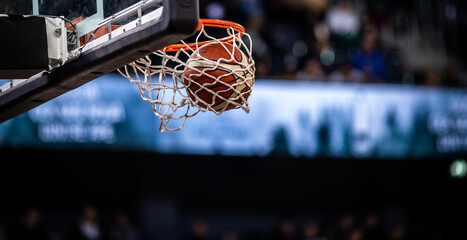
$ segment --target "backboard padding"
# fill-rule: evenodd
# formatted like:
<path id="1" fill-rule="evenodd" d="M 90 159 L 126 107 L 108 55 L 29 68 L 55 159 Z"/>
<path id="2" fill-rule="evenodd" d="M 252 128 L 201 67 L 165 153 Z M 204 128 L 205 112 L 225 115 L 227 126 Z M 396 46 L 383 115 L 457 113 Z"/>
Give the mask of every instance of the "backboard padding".
<path id="1" fill-rule="evenodd" d="M 14 16 L 0 15 L 0 76 L 11 79 L 14 78 L 26 78 L 35 74 L 47 68 L 48 64 L 47 36 L 44 30 L 46 26 L 46 22 L 44 18 L 38 17 L 30 17 Z M 22 46 L 21 48 L 11 47 L 16 45 L 15 44 Z"/>

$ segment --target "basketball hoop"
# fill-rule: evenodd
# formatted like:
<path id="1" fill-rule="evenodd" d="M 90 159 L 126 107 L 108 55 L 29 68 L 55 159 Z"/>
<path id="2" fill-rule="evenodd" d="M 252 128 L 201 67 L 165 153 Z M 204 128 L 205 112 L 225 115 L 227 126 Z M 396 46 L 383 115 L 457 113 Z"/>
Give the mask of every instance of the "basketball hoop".
<path id="1" fill-rule="evenodd" d="M 200 19 L 200 22 L 197 31 L 200 32 L 206 27 L 212 27 L 229 29 L 233 30 L 238 33 L 219 39 L 216 41 L 227 43 L 232 43 L 236 38 L 239 39 L 246 33 L 244 27 L 237 23 L 223 20 L 211 19 Z M 165 52 L 176 52 L 182 49 L 188 51 L 192 49 L 196 49 L 217 40 L 208 40 L 203 42 L 197 42 L 185 44 L 177 44 L 171 45 L 165 48 Z"/>
<path id="2" fill-rule="evenodd" d="M 234 22 L 210 19 L 200 19 L 197 33 L 193 42 L 188 43 L 182 41 L 151 53 L 145 57 L 130 63 L 118 70 L 119 73 L 137 85 L 143 99 L 151 104 L 152 109 L 161 121 L 159 131 L 177 131 L 183 128 L 187 118 L 193 117 L 199 113 L 211 111 L 218 115 L 230 109 L 242 109 L 248 113 L 249 109 L 248 97 L 254 84 L 255 68 L 252 56 L 252 42 L 250 37 L 242 26 Z M 207 48 L 214 45 L 229 54 L 215 59 L 206 56 L 204 52 Z M 187 71 L 194 73 L 188 76 Z M 200 54 L 200 49 L 205 49 Z M 222 74 L 217 73 L 220 69 Z M 219 30 L 221 36 L 212 34 L 219 34 Z M 199 81 L 200 77 L 203 81 Z"/>

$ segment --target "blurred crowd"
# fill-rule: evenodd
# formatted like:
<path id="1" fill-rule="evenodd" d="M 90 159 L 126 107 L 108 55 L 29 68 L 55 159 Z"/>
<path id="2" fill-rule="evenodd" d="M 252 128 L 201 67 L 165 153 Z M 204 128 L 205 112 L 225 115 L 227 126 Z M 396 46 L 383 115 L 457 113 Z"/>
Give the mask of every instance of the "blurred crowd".
<path id="1" fill-rule="evenodd" d="M 253 41 L 253 56 L 256 62 L 257 78 L 278 78 L 282 79 L 339 82 L 399 83 L 438 86 L 457 86 L 461 85 L 459 70 L 454 61 L 447 61 L 435 69 L 429 65 L 418 67 L 412 67 L 405 64 L 404 56 L 418 53 L 410 49 L 405 53 L 394 44 L 382 40 L 382 32 L 394 32 L 398 27 L 389 10 L 384 8 L 388 1 L 336 0 L 201 0 L 201 17 L 219 19 L 225 19 L 240 23 L 245 26 Z"/>
<path id="2" fill-rule="evenodd" d="M 99 218 L 98 209 L 93 205 L 85 205 L 82 210 L 81 214 L 64 232 L 58 233 L 53 230 L 53 226 L 45 223 L 42 212 L 37 208 L 29 208 L 21 218 L 8 224 L 0 225 L 0 240 L 84 240 L 136 240 L 141 239 L 128 214 L 124 212 L 117 212 L 114 219 L 111 223 L 105 223 Z"/>
<path id="3" fill-rule="evenodd" d="M 242 235 L 230 230 L 224 230 L 217 236 L 210 235 L 208 222 L 200 219 L 195 221 L 192 225 L 192 232 L 183 240 L 384 240 L 400 240 L 407 239 L 405 228 L 402 224 L 394 224 L 387 232 L 382 229 L 379 216 L 373 213 L 365 216 L 362 223 L 357 222 L 355 217 L 349 214 L 341 216 L 329 222 L 322 222 L 313 220 L 309 221 L 299 221 L 289 218 L 285 218 L 279 221 L 271 231 L 265 233 L 261 233 L 253 231 L 248 231 Z"/>
<path id="4" fill-rule="evenodd" d="M 214 235 L 210 228 L 210 222 L 204 219 L 199 219 L 189 222 L 189 226 L 177 228 L 179 240 L 400 240 L 407 239 L 405 227 L 399 223 L 393 224 L 383 229 L 380 217 L 375 212 L 366 215 L 358 217 L 350 214 L 342 215 L 337 218 L 323 221 L 313 220 L 303 220 L 298 221 L 291 218 L 283 218 L 277 222 L 273 228 L 266 232 L 260 229 L 248 229 L 236 232 L 230 229 L 223 229 Z M 8 224 L 0 225 L 0 240 L 132 240 L 155 239 L 145 237 L 140 228 L 132 220 L 127 213 L 122 212 L 116 213 L 114 219 L 110 222 L 106 222 L 99 216 L 97 207 L 91 205 L 85 205 L 80 216 L 75 219 L 71 225 L 61 232 L 46 223 L 40 210 L 36 208 L 29 208 L 21 218 Z"/>

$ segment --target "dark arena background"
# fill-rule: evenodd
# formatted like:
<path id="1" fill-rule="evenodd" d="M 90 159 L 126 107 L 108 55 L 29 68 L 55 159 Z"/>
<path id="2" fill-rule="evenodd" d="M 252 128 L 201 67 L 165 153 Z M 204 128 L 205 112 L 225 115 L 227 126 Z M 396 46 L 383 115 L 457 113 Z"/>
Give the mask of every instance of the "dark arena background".
<path id="1" fill-rule="evenodd" d="M 116 73 L 108 74 L 0 125 L 0 240 L 33 239 L 68 240 L 80 239 L 99 240 L 422 240 L 467 239 L 467 78 L 467 2 L 458 0 L 222 0 L 200 0 L 200 17 L 230 20 L 242 24 L 252 37 L 254 59 L 256 63 L 256 83 L 250 98 L 251 112 L 229 111 L 220 116 L 210 113 L 203 113 L 189 119 L 182 131 L 158 133 L 158 120 L 147 103 L 141 100 L 136 86 Z M 0 12 L 30 14 L 33 9 L 19 2 L 6 1 L 0 4 Z M 82 1 L 76 16 L 93 12 L 94 1 Z M 107 5 L 122 9 L 138 1 L 104 1 Z M 50 4 L 66 4 L 66 1 L 40 1 L 39 7 L 45 12 Z M 9 84 L 10 80 L 0 80 L 0 84 Z"/>

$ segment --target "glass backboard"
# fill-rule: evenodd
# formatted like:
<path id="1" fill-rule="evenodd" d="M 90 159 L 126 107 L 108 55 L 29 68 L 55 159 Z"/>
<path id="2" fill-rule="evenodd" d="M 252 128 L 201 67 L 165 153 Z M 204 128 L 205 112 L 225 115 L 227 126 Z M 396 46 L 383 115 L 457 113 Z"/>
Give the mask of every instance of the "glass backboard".
<path id="1" fill-rule="evenodd" d="M 25 79 L 0 79 L 0 123 L 25 112 L 41 104 L 90 81 L 157 50 L 191 36 L 197 30 L 199 18 L 198 0 L 71 0 L 4 0 L 0 5 L 0 17 L 14 23 L 20 14 L 22 19 L 33 17 L 50 17 L 62 23 L 67 34 L 65 57 L 47 69 Z M 0 64 L 0 69 L 7 73 L 9 68 L 4 69 Z M 5 44 L 0 39 L 0 44 Z"/>
<path id="2" fill-rule="evenodd" d="M 151 6 L 162 7 L 162 0 L 150 1 L 126 0 L 20 0 L 15 2 L 10 12 L 22 15 L 37 15 L 60 16 L 76 23 L 78 32 L 85 33 L 90 32 L 97 28 L 104 19 L 116 14 L 125 9 L 138 3 L 149 3 Z"/>

